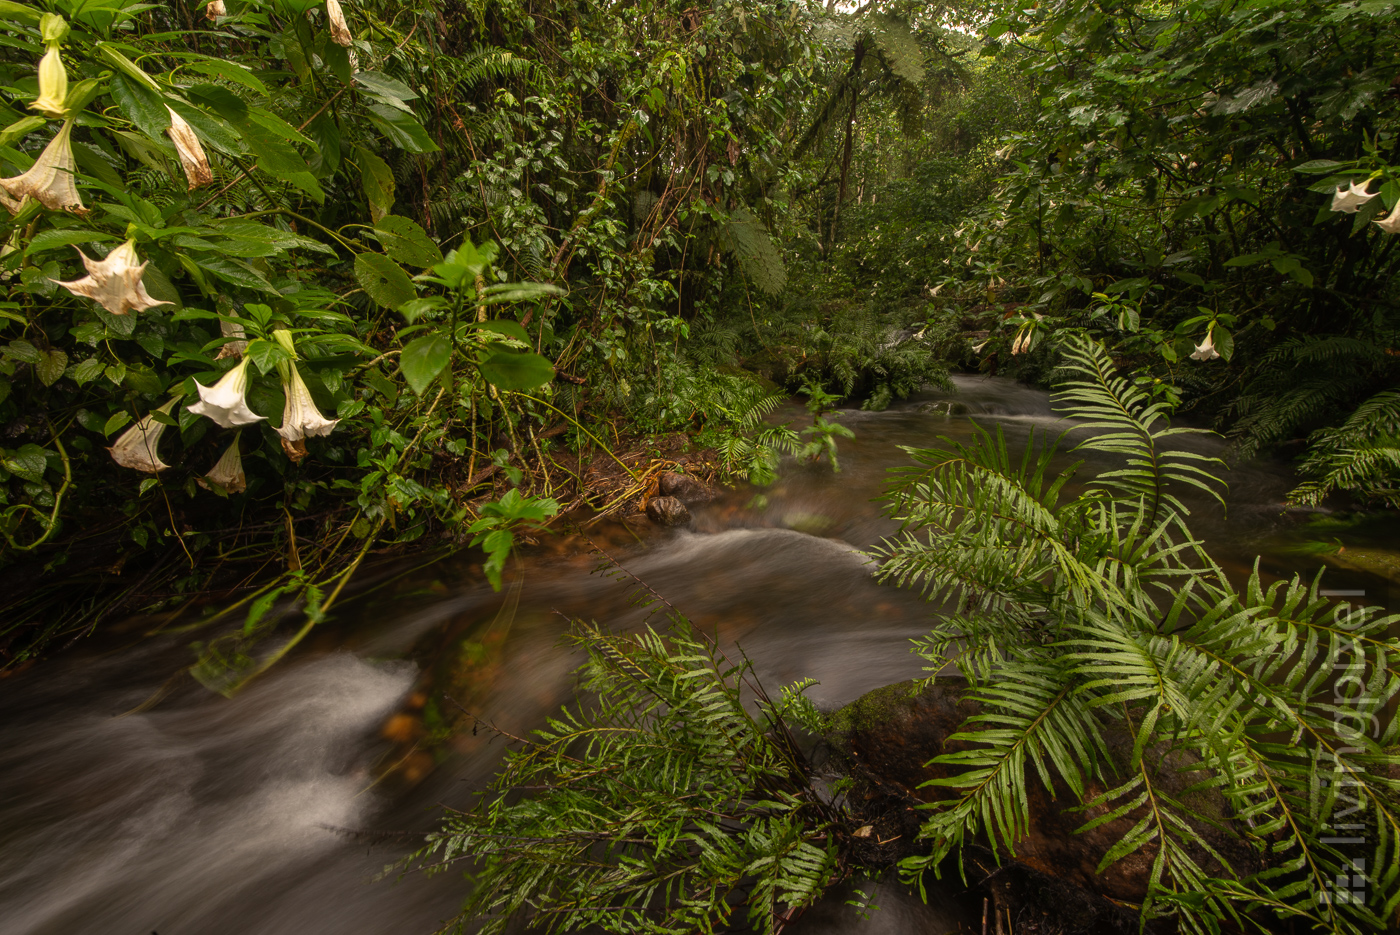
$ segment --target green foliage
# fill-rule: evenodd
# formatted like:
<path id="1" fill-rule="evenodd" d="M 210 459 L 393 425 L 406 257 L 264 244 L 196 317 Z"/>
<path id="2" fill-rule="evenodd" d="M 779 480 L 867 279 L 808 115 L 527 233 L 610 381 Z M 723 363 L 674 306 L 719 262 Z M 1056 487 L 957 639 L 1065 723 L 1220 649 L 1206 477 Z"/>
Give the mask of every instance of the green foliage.
<path id="1" fill-rule="evenodd" d="M 552 499 L 523 497 L 517 489 L 511 489 L 496 502 L 483 505 L 481 517 L 473 522 L 467 530 L 473 537 L 471 545 L 480 545 L 487 554 L 487 560 L 483 568 L 493 588 L 499 592 L 505 563 L 514 545 L 516 532 L 529 524 L 538 524 L 558 513 L 560 505 Z"/>
<path id="2" fill-rule="evenodd" d="M 517 919 L 545 932 L 586 931 L 669 933 L 724 930 L 745 918 L 752 931 L 774 933 L 846 874 L 838 836 L 845 814 L 822 796 L 786 718 L 795 711 L 811 714 L 799 687 L 771 700 L 755 682 L 747 659 L 734 664 L 684 621 L 676 617 L 665 632 L 611 633 L 591 624 L 576 623 L 571 640 L 588 654 L 581 686 L 588 700 L 566 709 L 513 750 L 489 790 L 468 810 L 452 813 L 415 860 L 435 871 L 465 864 L 473 886 L 458 924 L 460 931 L 503 932 Z M 750 691 L 757 694 L 756 714 L 742 700 Z"/>
<path id="3" fill-rule="evenodd" d="M 1018 460 L 1000 437 L 980 429 L 973 442 L 911 452 L 918 466 L 904 470 L 888 497 L 905 530 L 878 550 L 882 579 L 919 587 L 951 609 L 917 647 L 933 672 L 955 663 L 982 709 L 955 735 L 968 749 L 935 758 L 954 772 L 934 783 L 948 790 L 921 831 L 933 850 L 903 864 L 910 875 L 932 867 L 978 834 L 1009 855 L 1028 831 L 1030 788 L 1067 789 L 1087 814 L 1083 830 L 1125 819 L 1099 870 L 1134 855 L 1150 860 L 1150 887 L 1141 909 L 1144 919 L 1171 915 L 1185 931 L 1216 931 L 1248 912 L 1297 919 L 1324 931 L 1378 931 L 1400 904 L 1400 786 L 1387 770 L 1400 728 L 1389 705 L 1400 691 L 1399 642 L 1387 633 L 1397 620 L 1368 608 L 1333 604 L 1315 582 L 1267 580 L 1256 567 L 1238 590 L 1190 532 L 1180 494 L 1203 489 L 1218 497 L 1208 458 L 1164 445 L 1186 429 L 1168 427 L 1162 407 L 1120 376 L 1102 345 L 1073 344 L 1061 404 L 1066 413 L 1091 419 L 1078 449 L 1125 460 L 1072 489 L 1080 464 L 1059 468 L 1058 444 L 1030 445 Z M 1234 837 L 1264 865 L 1263 871 L 1234 864 L 1206 832 Z M 1357 867 L 1368 867 L 1368 897 L 1357 901 L 1333 887 Z M 1130 737 L 1131 753 L 1111 754 L 1108 736 Z M 1333 828 L 1341 820 L 1351 829 L 1341 841 Z M 1175 784 L 1160 781 L 1163 769 L 1177 774 Z"/>
<path id="4" fill-rule="evenodd" d="M 1395 290 L 1392 210 L 1400 196 L 1400 175 L 1392 164 L 1399 127 L 1390 103 L 1397 9 L 1390 3 L 1262 2 L 1241 6 L 1228 0 L 1202 0 L 1166 5 L 1126 0 L 1105 4 L 1074 1 L 1036 7 L 994 4 L 986 49 L 1015 62 L 1030 87 L 1036 123 L 1006 135 L 997 153 L 1001 184 L 961 230 L 949 265 L 962 298 L 994 295 L 1005 311 L 1044 316 L 1033 332 L 1023 331 L 1024 316 L 997 328 L 982 352 L 1004 366 L 1033 349 L 1042 333 L 1082 329 L 1111 343 L 1116 354 L 1181 391 L 1183 401 L 1227 427 L 1247 455 L 1312 436 L 1319 445 L 1365 401 L 1397 386 Z M 1375 484 L 1392 487 L 1397 475 L 1382 454 L 1326 487 L 1370 496 Z M 1318 447 L 1311 459 L 1321 464 L 1332 456 Z M 1035 375 L 1039 362 L 1020 370 Z"/>

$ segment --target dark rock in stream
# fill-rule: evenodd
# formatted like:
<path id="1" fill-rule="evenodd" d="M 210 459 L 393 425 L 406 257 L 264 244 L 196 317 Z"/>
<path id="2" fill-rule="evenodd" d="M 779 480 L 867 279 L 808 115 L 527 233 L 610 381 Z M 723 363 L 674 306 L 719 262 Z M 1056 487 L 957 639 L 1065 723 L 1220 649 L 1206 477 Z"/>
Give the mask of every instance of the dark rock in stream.
<path id="1" fill-rule="evenodd" d="M 1017 842 L 1014 860 L 1002 849 L 1000 862 L 985 837 L 971 841 L 962 849 L 968 883 L 989 893 L 993 905 L 1009 908 L 1020 921 L 1015 930 L 1075 933 L 1138 932 L 1140 919 L 1134 908 L 1145 896 L 1155 848 L 1150 846 L 1096 873 L 1101 858 L 1140 818 L 1139 810 L 1078 835 L 1075 830 L 1109 810 L 1101 807 L 1074 810 L 1078 798 L 1061 782 L 1052 794 L 1035 778 L 1028 782 L 1030 829 L 1026 838 Z M 963 698 L 968 684 L 961 678 L 941 677 L 931 686 L 912 694 L 913 683 L 900 683 L 870 692 L 836 713 L 827 740 L 838 764 L 857 783 L 848 798 L 861 820 L 874 825 L 866 851 L 852 855 L 877 866 L 891 866 L 904 857 L 927 852 L 928 844 L 915 842 L 919 828 L 927 814 L 919 805 L 956 797 L 956 790 L 922 784 L 958 773 L 957 767 L 925 764 L 937 755 L 975 748 L 971 743 L 948 740 L 980 706 Z M 1229 821 L 1223 797 L 1187 790 L 1200 774 L 1181 771 L 1187 762 L 1168 762 L 1148 751 L 1153 783 L 1174 796 L 1188 798 L 1197 811 L 1227 825 Z M 1231 861 L 1240 875 L 1262 869 L 1255 854 L 1238 839 L 1200 822 L 1199 838 Z M 1130 757 L 1133 741 L 1126 731 L 1104 731 L 1110 754 L 1122 767 Z M 1209 874 L 1223 874 L 1222 868 L 1200 847 L 1191 855 Z M 1086 802 L 1106 791 L 1093 782 L 1086 788 Z M 1148 923 L 1147 931 L 1175 931 L 1175 925 Z"/>
<path id="2" fill-rule="evenodd" d="M 681 473 L 671 472 L 661 474 L 659 480 L 659 493 L 665 497 L 674 498 L 687 505 L 708 502 L 716 498 L 716 492 L 695 477 Z"/>
<path id="3" fill-rule="evenodd" d="M 666 526 L 678 526 L 690 522 L 691 516 L 686 506 L 677 498 L 667 496 L 655 497 L 647 504 L 646 515 L 655 523 Z"/>

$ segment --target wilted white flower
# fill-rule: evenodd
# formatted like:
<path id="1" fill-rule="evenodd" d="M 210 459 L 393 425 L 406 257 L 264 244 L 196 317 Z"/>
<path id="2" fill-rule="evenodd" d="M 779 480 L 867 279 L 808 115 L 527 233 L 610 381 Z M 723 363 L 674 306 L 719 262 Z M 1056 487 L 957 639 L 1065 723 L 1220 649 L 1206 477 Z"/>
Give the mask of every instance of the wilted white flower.
<path id="1" fill-rule="evenodd" d="M 50 45 L 40 61 L 38 67 L 39 97 L 28 106 L 47 116 L 58 118 L 65 115 L 64 101 L 67 95 L 68 87 L 67 76 L 58 45 Z"/>
<path id="2" fill-rule="evenodd" d="M 1204 361 L 1219 358 L 1220 354 L 1215 349 L 1213 338 L 1213 326 L 1208 332 L 1202 344 L 1196 346 L 1194 352 L 1189 356 L 1193 359 Z"/>
<path id="3" fill-rule="evenodd" d="M 205 8 L 206 17 L 212 22 L 220 18 L 228 16 L 224 0 L 212 0 Z"/>
<path id="4" fill-rule="evenodd" d="M 215 360 L 242 356 L 247 346 L 246 333 L 241 325 L 237 323 L 221 319 L 220 327 L 222 336 L 226 338 L 232 337 L 238 339 L 224 344 L 216 355 Z"/>
<path id="5" fill-rule="evenodd" d="M 121 466 L 150 473 L 155 473 L 170 467 L 159 459 L 156 448 L 167 425 L 154 419 L 154 414 L 148 414 L 120 436 L 114 445 L 108 448 L 114 460 Z M 176 400 L 172 399 L 157 410 L 168 415 Z"/>
<path id="6" fill-rule="evenodd" d="M 1333 212 L 1354 213 L 1380 193 L 1367 193 L 1368 182 L 1364 182 L 1360 185 L 1351 182 L 1348 186 L 1338 186 L 1334 194 L 1330 207 Z"/>
<path id="7" fill-rule="evenodd" d="M 201 400 L 187 407 L 188 411 L 208 417 L 222 427 L 230 428 L 251 424 L 265 418 L 251 411 L 247 404 L 246 395 L 249 380 L 248 369 L 251 359 L 246 357 L 229 371 L 211 388 L 195 382 Z"/>
<path id="8" fill-rule="evenodd" d="M 1374 221 L 1385 233 L 1394 234 L 1400 233 L 1400 201 L 1397 201 L 1395 208 L 1384 218 Z"/>
<path id="9" fill-rule="evenodd" d="M 239 433 L 236 433 L 233 442 L 207 474 L 196 482 L 206 490 L 211 489 L 210 483 L 214 484 L 224 492 L 230 494 L 239 493 L 246 489 L 246 478 L 241 459 Z"/>
<path id="10" fill-rule="evenodd" d="M 113 315 L 126 315 L 130 310 L 142 311 L 157 305 L 170 303 L 153 299 L 146 291 L 142 283 L 142 275 L 147 264 L 138 262 L 134 241 L 128 241 L 115 249 L 102 261 L 94 261 L 78 250 L 89 275 L 81 279 L 67 282 L 52 280 L 75 294 L 89 298 L 97 302 Z"/>
<path id="11" fill-rule="evenodd" d="M 27 196 L 34 198 L 51 210 L 84 210 L 75 182 L 76 165 L 71 146 L 71 129 L 74 121 L 67 120 L 30 169 L 20 176 L 0 180 L 0 187 L 8 198 L 1 199 L 12 213 L 18 212 L 20 202 Z"/>
<path id="12" fill-rule="evenodd" d="M 167 132 L 175 146 L 188 181 L 188 190 L 196 189 L 212 182 L 213 178 L 207 157 L 192 127 L 175 110 L 166 107 L 172 120 Z"/>
<path id="13" fill-rule="evenodd" d="M 299 461 L 306 456 L 304 438 L 308 436 L 322 436 L 330 434 L 339 420 L 327 420 L 321 416 L 294 362 L 279 365 L 283 376 L 283 387 L 286 398 L 282 427 L 276 430 L 283 440 L 283 448 L 293 461 Z"/>
<path id="14" fill-rule="evenodd" d="M 353 39 L 344 16 L 339 0 L 326 0 L 326 11 L 332 40 L 343 47 L 348 47 L 352 46 Z"/>

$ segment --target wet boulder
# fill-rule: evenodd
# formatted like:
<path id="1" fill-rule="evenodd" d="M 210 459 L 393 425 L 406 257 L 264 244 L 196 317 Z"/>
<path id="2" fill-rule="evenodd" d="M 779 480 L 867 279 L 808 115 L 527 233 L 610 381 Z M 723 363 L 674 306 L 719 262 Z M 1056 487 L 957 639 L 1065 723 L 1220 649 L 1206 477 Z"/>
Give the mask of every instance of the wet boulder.
<path id="1" fill-rule="evenodd" d="M 678 526 L 687 524 L 691 518 L 690 512 L 682 501 L 674 497 L 666 496 L 661 496 L 652 499 L 647 505 L 646 514 L 653 522 L 665 526 Z"/>
<path id="2" fill-rule="evenodd" d="M 716 497 L 715 491 L 693 476 L 675 472 L 660 474 L 659 483 L 659 491 L 662 496 L 676 499 L 687 505 L 708 502 Z"/>

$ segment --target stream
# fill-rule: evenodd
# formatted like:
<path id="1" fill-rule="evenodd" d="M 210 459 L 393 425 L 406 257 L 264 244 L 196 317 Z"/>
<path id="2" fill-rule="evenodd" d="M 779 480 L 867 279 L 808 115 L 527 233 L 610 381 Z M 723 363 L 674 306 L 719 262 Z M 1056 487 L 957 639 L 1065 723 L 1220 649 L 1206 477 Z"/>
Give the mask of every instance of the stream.
<path id="1" fill-rule="evenodd" d="M 107 633 L 0 683 L 0 930 L 7 935 L 428 935 L 454 913 L 464 893 L 460 875 L 379 875 L 412 846 L 411 834 L 434 828 L 442 805 L 460 805 L 489 779 L 502 752 L 501 741 L 462 733 L 428 752 L 418 741 L 442 715 L 420 695 L 428 673 L 447 671 L 487 646 L 490 658 L 472 663 L 453 700 L 507 732 L 526 733 L 569 697 L 576 658 L 558 641 L 569 614 L 623 626 L 643 619 L 627 583 L 597 572 L 598 557 L 542 543 L 523 558 L 523 578 L 496 595 L 464 555 L 385 580 L 385 585 L 335 608 L 337 617 L 269 673 L 229 700 L 174 674 L 192 660 L 189 644 L 207 633 Z M 928 609 L 913 593 L 875 584 L 861 552 L 895 529 L 875 502 L 890 468 L 908 462 L 899 446 L 932 447 L 939 435 L 968 439 L 973 419 L 1002 426 L 1012 447 L 1022 447 L 1031 432 L 1063 430 L 1043 393 L 997 378 L 961 376 L 956 395 L 929 391 L 880 413 L 844 412 L 842 420 L 857 436 L 840 442 L 840 470 L 791 464 L 759 501 L 752 490 L 734 491 L 696 510 L 690 528 L 600 539 L 613 557 L 692 620 L 744 649 L 769 687 L 810 676 L 820 682 L 808 693 L 823 709 L 839 706 L 874 688 L 922 674 L 908 641 L 924 632 Z M 1260 552 L 1267 575 L 1313 574 L 1320 560 L 1282 547 L 1302 518 L 1281 505 L 1293 477 L 1282 462 L 1250 462 L 1228 472 L 1228 509 L 1193 500 L 1192 526 L 1230 571 L 1244 574 Z M 892 884 L 876 893 L 877 912 L 862 921 L 835 896 L 807 914 L 793 932 L 944 933 L 965 919 L 957 900 L 934 897 L 928 906 Z M 1389 583 L 1360 571 L 1331 570 L 1327 587 L 1384 600 Z M 1198 451 L 1221 450 L 1218 440 L 1199 439 Z M 376 781 L 386 764 L 397 766 L 390 780 Z"/>

